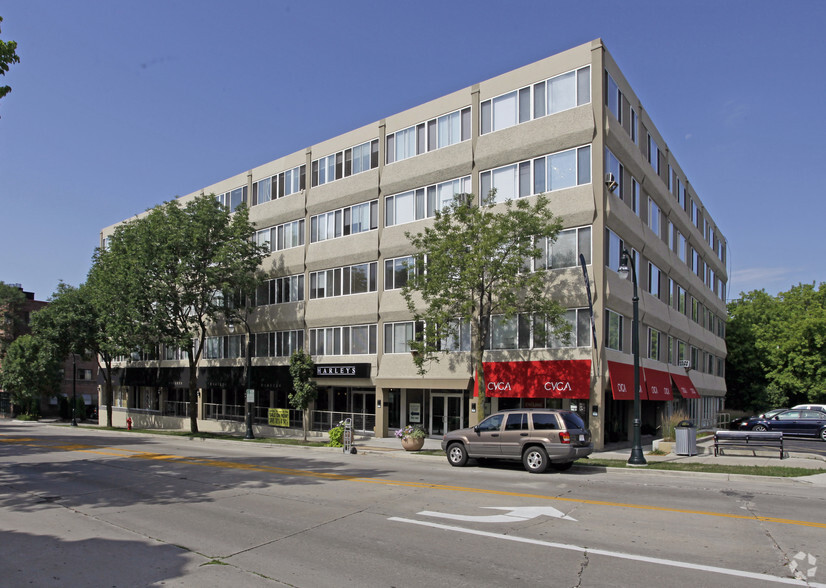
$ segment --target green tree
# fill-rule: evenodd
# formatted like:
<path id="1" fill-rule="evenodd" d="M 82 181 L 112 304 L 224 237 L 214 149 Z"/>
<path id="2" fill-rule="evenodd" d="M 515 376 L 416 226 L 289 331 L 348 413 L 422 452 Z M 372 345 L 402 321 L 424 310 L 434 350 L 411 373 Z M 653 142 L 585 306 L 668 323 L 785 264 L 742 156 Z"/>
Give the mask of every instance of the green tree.
<path id="1" fill-rule="evenodd" d="M 485 416 L 484 356 L 490 337 L 491 316 L 500 314 L 506 319 L 514 319 L 517 313 L 534 313 L 545 320 L 534 320 L 538 332 L 566 338 L 571 328 L 564 319 L 564 309 L 550 297 L 551 284 L 546 271 L 525 271 L 531 260 L 541 256 L 540 244 L 543 238 L 553 242 L 561 228 L 561 223 L 549 209 L 547 196 L 540 195 L 533 199 L 509 200 L 502 204 L 493 204 L 495 192 L 491 192 L 485 203 L 478 206 L 472 194 L 458 196 L 449 206 L 437 212 L 433 224 L 417 234 L 405 233 L 416 252 L 415 266 L 425 271 L 409 268 L 407 283 L 402 292 L 420 330 L 410 345 L 418 371 L 424 374 L 426 362 L 438 361 L 443 341 L 455 336 L 460 324 L 470 324 L 471 356 L 478 383 L 479 419 Z"/>
<path id="2" fill-rule="evenodd" d="M 295 408 L 303 411 L 303 426 L 304 440 L 307 440 L 309 428 L 309 407 L 311 402 L 315 401 L 317 397 L 317 383 L 311 379 L 315 370 L 315 365 L 310 355 L 301 349 L 296 351 L 291 355 L 289 371 L 293 381 L 293 390 L 289 395 L 289 402 Z"/>
<path id="3" fill-rule="evenodd" d="M 0 40 L 0 75 L 4 76 L 9 70 L 9 64 L 19 63 L 20 59 L 16 53 L 17 43 L 14 41 L 4 41 Z M 11 91 L 11 87 L 7 85 L 3 86 L 0 86 L 0 99 L 6 95 Z M 0 16 L 0 23 L 4 19 Z"/>
<path id="4" fill-rule="evenodd" d="M 761 290 L 743 294 L 728 306 L 727 345 L 728 351 L 726 381 L 730 396 L 740 402 L 742 397 L 744 407 L 764 408 L 770 405 L 776 407 L 809 402 L 826 402 L 826 282 L 816 286 L 812 284 L 800 284 L 773 297 Z M 751 400 L 757 398 L 760 404 Z"/>
<path id="5" fill-rule="evenodd" d="M 25 332 L 27 326 L 25 317 L 23 311 L 23 307 L 26 301 L 25 295 L 19 287 L 6 284 L 0 280 L 0 363 L 5 356 L 9 346 L 15 339 Z"/>
<path id="6" fill-rule="evenodd" d="M 32 335 L 22 335 L 11 344 L 3 362 L 2 377 L 2 386 L 5 391 L 10 393 L 13 404 L 23 407 L 23 414 L 37 416 L 39 411 L 39 400 L 42 395 L 52 396 L 59 390 L 60 378 L 60 361 L 55 357 L 52 347 L 46 342 Z"/>
<path id="7" fill-rule="evenodd" d="M 232 213 L 217 201 L 214 195 L 201 195 L 183 205 L 177 200 L 164 203 L 150 210 L 145 216 L 121 225 L 110 239 L 108 254 L 124 288 L 122 296 L 129 296 L 128 324 L 133 330 L 133 337 L 147 347 L 162 345 L 175 347 L 187 352 L 189 375 L 190 426 L 193 433 L 197 433 L 197 369 L 209 330 L 216 323 L 227 320 L 233 306 L 225 303 L 225 296 L 234 297 L 240 293 L 254 293 L 259 280 L 256 270 L 264 253 L 264 248 L 256 244 L 254 238 L 255 228 L 249 223 L 248 210 L 243 204 Z"/>

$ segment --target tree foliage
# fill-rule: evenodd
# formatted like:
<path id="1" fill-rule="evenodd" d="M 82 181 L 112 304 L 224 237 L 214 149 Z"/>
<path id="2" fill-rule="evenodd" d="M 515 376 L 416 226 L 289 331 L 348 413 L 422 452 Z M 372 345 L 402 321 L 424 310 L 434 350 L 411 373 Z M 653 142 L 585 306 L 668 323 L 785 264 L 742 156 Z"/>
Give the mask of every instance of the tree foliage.
<path id="1" fill-rule="evenodd" d="M 227 303 L 236 297 L 255 292 L 259 279 L 256 271 L 265 250 L 254 242 L 254 228 L 249 221 L 247 208 L 242 205 L 232 213 L 217 201 L 214 195 L 201 195 L 183 205 L 177 200 L 167 202 L 152 209 L 144 216 L 119 226 L 111 237 L 108 249 L 99 253 L 97 262 L 111 269 L 120 288 L 123 303 L 129 305 L 124 311 L 124 328 L 131 331 L 129 338 L 146 347 L 165 345 L 186 351 L 189 365 L 189 395 L 191 432 L 197 432 L 197 367 L 201 358 L 209 328 L 235 314 L 236 305 Z"/>
<path id="2" fill-rule="evenodd" d="M 37 416 L 41 394 L 49 396 L 58 393 L 60 382 L 60 360 L 56 358 L 51 347 L 43 340 L 29 334 L 18 337 L 10 346 L 3 362 L 2 379 L 3 390 L 9 393 L 14 404 L 23 408 L 24 414 Z"/>
<path id="3" fill-rule="evenodd" d="M 26 301 L 25 295 L 19 287 L 6 284 L 0 280 L 0 363 L 3 360 L 9 347 L 14 340 L 26 331 L 26 321 L 23 312 L 23 308 Z"/>
<path id="4" fill-rule="evenodd" d="M 800 284 L 774 297 L 761 290 L 742 295 L 728 305 L 726 381 L 732 407 L 759 410 L 773 406 L 778 407 L 810 402 L 826 403 L 826 282 L 817 287 L 813 284 Z"/>
<path id="5" fill-rule="evenodd" d="M 409 268 L 408 280 L 403 292 L 409 309 L 422 330 L 410 344 L 416 366 L 422 374 L 428 361 L 439 360 L 443 341 L 456 336 L 460 323 L 469 323 L 471 335 L 471 356 L 478 381 L 479 419 L 484 417 L 485 390 L 482 366 L 490 335 L 491 317 L 499 314 L 510 320 L 518 313 L 535 313 L 546 320 L 537 322 L 537 329 L 565 338 L 571 329 L 563 317 L 564 309 L 549 296 L 549 274 L 544 271 L 526 271 L 532 259 L 540 257 L 539 239 L 554 240 L 561 229 L 561 223 L 549 209 L 547 196 L 540 195 L 533 199 L 509 200 L 502 204 L 493 204 L 493 191 L 483 205 L 477 205 L 473 194 L 460 195 L 447 207 L 437 212 L 433 224 L 417 234 L 405 233 L 415 250 L 415 268 Z"/>
<path id="6" fill-rule="evenodd" d="M 16 52 L 17 44 L 15 41 L 4 41 L 0 40 L 0 75 L 4 76 L 9 70 L 9 65 L 16 63 L 19 63 L 20 59 Z M 0 86 L 0 99 L 6 95 L 11 91 L 11 87 L 7 85 L 3 86 Z M 0 22 L 2 22 L 2 17 L 0 17 Z"/>
<path id="7" fill-rule="evenodd" d="M 295 408 L 303 411 L 303 424 L 304 440 L 306 441 L 309 428 L 309 415 L 308 408 L 311 402 L 316 400 L 318 392 L 316 382 L 311 379 L 315 371 L 315 365 L 311 356 L 302 349 L 298 349 L 291 355 L 289 371 L 293 381 L 293 390 L 289 395 L 289 402 Z"/>

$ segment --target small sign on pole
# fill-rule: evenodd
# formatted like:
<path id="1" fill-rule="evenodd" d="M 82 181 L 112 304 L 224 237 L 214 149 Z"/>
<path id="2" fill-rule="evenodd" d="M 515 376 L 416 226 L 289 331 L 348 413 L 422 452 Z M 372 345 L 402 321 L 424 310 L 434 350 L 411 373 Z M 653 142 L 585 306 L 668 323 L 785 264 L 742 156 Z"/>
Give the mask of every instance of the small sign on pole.
<path id="1" fill-rule="evenodd" d="M 254 403 L 255 401 L 255 390 L 253 389 L 247 389 L 246 392 L 246 402 L 250 403 Z"/>

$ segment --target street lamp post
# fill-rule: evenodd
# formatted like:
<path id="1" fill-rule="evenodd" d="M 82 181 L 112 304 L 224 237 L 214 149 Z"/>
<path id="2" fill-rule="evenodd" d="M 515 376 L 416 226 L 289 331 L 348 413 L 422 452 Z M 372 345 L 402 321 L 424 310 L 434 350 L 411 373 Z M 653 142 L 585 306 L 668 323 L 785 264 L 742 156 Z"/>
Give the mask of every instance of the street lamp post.
<path id="1" fill-rule="evenodd" d="M 73 365 L 72 390 L 72 404 L 71 415 L 72 413 L 71 426 L 78 426 L 76 418 L 76 356 L 74 352 L 72 353 Z"/>
<path id="2" fill-rule="evenodd" d="M 634 406 L 633 441 L 631 453 L 627 465 L 641 467 L 647 465 L 641 445 L 641 416 L 640 383 L 639 373 L 640 369 L 639 348 L 639 303 L 637 278 L 634 260 L 627 249 L 623 248 L 622 255 L 618 272 L 627 277 L 630 263 L 630 274 L 632 279 L 633 289 L 632 351 L 634 363 Z"/>

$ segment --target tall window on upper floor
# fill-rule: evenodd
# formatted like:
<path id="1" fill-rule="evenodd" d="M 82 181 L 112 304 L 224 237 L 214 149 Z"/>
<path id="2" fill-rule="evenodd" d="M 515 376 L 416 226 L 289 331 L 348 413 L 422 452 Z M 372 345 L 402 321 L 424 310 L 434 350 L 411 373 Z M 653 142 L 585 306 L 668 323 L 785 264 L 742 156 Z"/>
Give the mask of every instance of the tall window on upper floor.
<path id="1" fill-rule="evenodd" d="M 630 124 L 630 128 L 631 138 L 634 144 L 638 144 L 638 129 L 637 131 L 638 124 L 638 120 L 636 111 L 632 107 L 630 110 L 630 115 L 631 119 Z"/>
<path id="2" fill-rule="evenodd" d="M 575 148 L 531 160 L 525 161 L 480 173 L 480 201 L 487 203 L 491 190 L 496 190 L 494 202 L 499 203 L 508 200 L 591 183 L 591 175 L 590 146 Z"/>
<path id="3" fill-rule="evenodd" d="M 605 245 L 605 254 L 606 266 L 617 272 L 621 264 L 622 252 L 625 247 L 624 241 L 615 233 L 610 229 L 606 228 Z M 638 257 L 633 249 L 631 253 L 635 271 L 638 277 L 640 276 L 639 272 Z"/>
<path id="4" fill-rule="evenodd" d="M 606 105 L 618 122 L 622 123 L 622 113 L 621 109 L 622 99 L 621 91 L 613 78 L 606 70 Z"/>
<path id="5" fill-rule="evenodd" d="M 354 355 L 375 354 L 377 349 L 377 329 L 375 324 L 309 329 L 309 350 L 311 355 L 323 356 L 336 355 Z"/>
<path id="6" fill-rule="evenodd" d="M 649 226 L 654 233 L 659 237 L 661 236 L 660 227 L 660 211 L 659 207 L 653 199 L 649 196 L 648 218 L 648 222 Z"/>
<path id="7" fill-rule="evenodd" d="M 312 162 L 311 175 L 311 184 L 314 187 L 379 167 L 378 153 L 379 141 L 376 139 L 318 159 Z"/>
<path id="8" fill-rule="evenodd" d="M 471 179 L 469 175 L 465 177 L 389 196 L 385 199 L 385 226 L 393 226 L 433 217 L 437 211 L 451 204 L 457 195 L 471 192 Z"/>
<path id="9" fill-rule="evenodd" d="M 535 84 L 482 102 L 480 106 L 480 119 L 481 134 L 485 134 L 503 129 L 538 118 L 564 111 L 590 102 L 590 65 L 576 70 L 565 73 Z"/>
<path id="10" fill-rule="evenodd" d="M 618 185 L 613 194 L 622 199 L 625 193 L 623 185 L 623 166 L 615 155 L 607 148 L 605 150 L 605 161 L 606 171 L 611 174 Z"/>
<path id="11" fill-rule="evenodd" d="M 238 188 L 216 196 L 217 200 L 225 207 L 231 211 L 235 211 L 239 205 L 247 201 L 247 187 L 243 186 Z"/>
<path id="12" fill-rule="evenodd" d="M 653 296 L 660 299 L 660 289 L 661 273 L 658 267 L 652 263 L 649 262 L 648 267 L 648 292 Z"/>
<path id="13" fill-rule="evenodd" d="M 471 109 L 468 107 L 386 135 L 386 163 L 389 164 L 441 148 L 456 144 L 470 139 L 471 129 Z"/>
<path id="14" fill-rule="evenodd" d="M 411 321 L 391 323 L 385 323 L 384 328 L 384 353 L 390 354 L 409 353 L 411 350 L 410 343 L 417 335 L 423 331 L 423 324 Z"/>
<path id="15" fill-rule="evenodd" d="M 631 190 L 631 206 L 634 213 L 638 216 L 640 216 L 640 186 L 636 179 L 632 177 L 631 180 L 632 189 Z"/>
<path id="16" fill-rule="evenodd" d="M 277 194 L 277 176 L 273 176 L 253 183 L 253 191 L 252 206 L 271 201 L 274 193 Z M 273 186 L 275 186 L 275 190 L 273 190 Z"/>
<path id="17" fill-rule="evenodd" d="M 278 196 L 279 198 L 296 193 L 306 188 L 306 165 L 302 165 L 278 174 Z"/>
<path id="18" fill-rule="evenodd" d="M 660 173 L 660 151 L 658 146 L 656 142 L 652 136 L 648 134 L 648 161 L 658 176 Z"/>
<path id="19" fill-rule="evenodd" d="M 677 231 L 677 253 L 680 260 L 687 264 L 688 261 L 687 256 L 687 242 L 685 236 L 679 231 Z"/>
<path id="20" fill-rule="evenodd" d="M 660 331 L 649 327 L 648 332 L 648 359 L 659 360 L 660 358 L 661 339 L 662 335 Z"/>
<path id="21" fill-rule="evenodd" d="M 415 260 L 413 256 L 405 256 L 385 260 L 384 283 L 384 289 L 387 290 L 401 289 L 405 286 L 416 270 Z"/>
<path id="22" fill-rule="evenodd" d="M 542 251 L 541 256 L 534 260 L 534 269 L 556 269 L 579 266 L 579 255 L 582 254 L 587 265 L 591 263 L 591 226 L 578 228 L 568 229 L 559 232 L 555 241 L 544 239 L 537 243 L 537 247 Z"/>
<path id="23" fill-rule="evenodd" d="M 613 349 L 619 351 L 623 351 L 623 316 L 606 308 L 605 333 L 605 344 L 606 348 Z"/>

